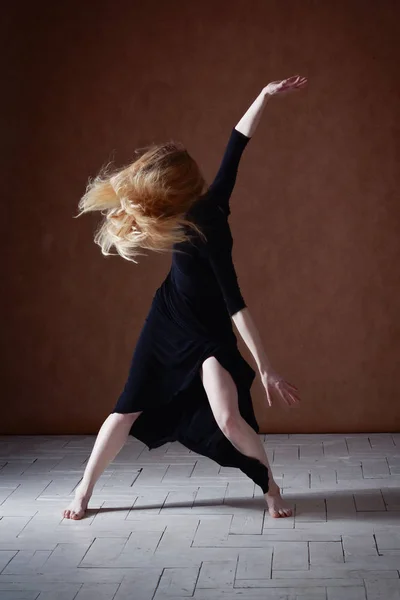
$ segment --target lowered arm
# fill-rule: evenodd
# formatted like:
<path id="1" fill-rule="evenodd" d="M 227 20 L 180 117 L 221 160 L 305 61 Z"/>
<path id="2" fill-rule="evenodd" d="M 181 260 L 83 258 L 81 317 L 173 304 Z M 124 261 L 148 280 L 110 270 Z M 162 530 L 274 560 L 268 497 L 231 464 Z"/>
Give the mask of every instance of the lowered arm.
<path id="1" fill-rule="evenodd" d="M 256 326 L 249 310 L 247 306 L 230 316 L 231 317 L 239 333 L 252 355 L 259 371 L 261 375 L 265 374 L 271 370 L 271 365 L 265 351 L 258 328 Z"/>

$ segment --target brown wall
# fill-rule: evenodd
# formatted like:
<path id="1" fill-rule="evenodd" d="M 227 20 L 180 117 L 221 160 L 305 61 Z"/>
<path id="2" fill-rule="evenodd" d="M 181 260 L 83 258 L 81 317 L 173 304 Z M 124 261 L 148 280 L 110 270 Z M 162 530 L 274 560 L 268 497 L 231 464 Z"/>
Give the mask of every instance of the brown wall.
<path id="1" fill-rule="evenodd" d="M 336 432 L 400 430 L 399 331 L 399 125 L 400 3 L 393 1 L 246 1 L 159 2 L 58 2 L 56 7 L 14 3 L 3 23 L 3 136 L 3 207 L 1 220 L 3 247 L 3 288 L 2 433 L 94 433 L 114 405 L 127 373 L 132 352 L 155 289 L 168 271 L 170 258 L 153 254 L 136 266 L 117 258 L 104 258 L 92 241 L 95 218 L 72 219 L 87 181 L 108 158 L 122 165 L 132 158 L 135 146 L 171 138 L 183 141 L 199 163 L 209 181 L 215 173 L 229 132 L 267 81 L 300 73 L 309 77 L 308 91 L 271 102 L 244 156 L 232 202 L 231 224 L 235 243 L 234 257 L 243 293 L 259 327 L 275 368 L 302 390 L 303 406 L 293 411 L 266 407 L 259 383 L 254 384 L 254 400 L 264 432 Z"/>

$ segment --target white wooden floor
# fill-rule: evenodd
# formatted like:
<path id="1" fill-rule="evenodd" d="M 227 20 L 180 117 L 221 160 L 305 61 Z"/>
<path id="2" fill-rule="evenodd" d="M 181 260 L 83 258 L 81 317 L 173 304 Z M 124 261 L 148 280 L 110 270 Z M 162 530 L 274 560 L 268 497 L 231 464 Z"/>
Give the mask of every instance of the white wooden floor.
<path id="1" fill-rule="evenodd" d="M 400 599 L 400 434 L 304 435 L 268 435 L 265 442 L 277 481 L 295 512 L 293 518 L 273 519 L 266 514 L 262 492 L 239 471 L 220 466 L 188 451 L 177 443 L 151 451 L 132 438 L 98 482 L 87 519 L 76 522 L 62 519 L 61 514 L 80 479 L 94 441 L 94 436 L 0 437 L 0 600 L 157 600 L 166 599 L 229 600 L 236 598 L 287 600 L 391 600 Z"/>

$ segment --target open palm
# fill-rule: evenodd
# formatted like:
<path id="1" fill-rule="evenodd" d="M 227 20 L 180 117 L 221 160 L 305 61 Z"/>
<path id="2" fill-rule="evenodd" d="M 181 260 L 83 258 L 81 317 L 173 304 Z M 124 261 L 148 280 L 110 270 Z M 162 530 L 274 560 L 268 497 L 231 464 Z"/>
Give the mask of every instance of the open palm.
<path id="1" fill-rule="evenodd" d="M 288 407 L 292 407 L 300 402 L 300 398 L 297 395 L 298 389 L 273 372 L 269 372 L 262 375 L 261 377 L 262 383 L 265 389 L 269 406 L 272 406 L 272 393 L 277 395 L 279 399 L 285 403 Z"/>
<path id="2" fill-rule="evenodd" d="M 283 80 L 270 82 L 264 89 L 265 92 L 270 95 L 283 95 L 286 93 L 290 92 L 304 88 L 307 83 L 307 78 L 297 75 Z"/>

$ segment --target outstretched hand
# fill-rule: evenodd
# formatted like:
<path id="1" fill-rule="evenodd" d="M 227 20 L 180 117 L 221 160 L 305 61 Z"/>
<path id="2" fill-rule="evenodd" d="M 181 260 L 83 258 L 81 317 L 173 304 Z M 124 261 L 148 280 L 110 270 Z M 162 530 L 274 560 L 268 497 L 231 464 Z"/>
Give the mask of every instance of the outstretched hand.
<path id="1" fill-rule="evenodd" d="M 297 75 L 284 80 L 276 81 L 271 82 L 265 86 L 264 91 L 269 95 L 283 95 L 289 92 L 304 88 L 307 83 L 307 78 Z"/>
<path id="2" fill-rule="evenodd" d="M 269 406 L 272 406 L 272 399 L 271 392 L 275 393 L 286 405 L 290 407 L 299 403 L 300 399 L 297 395 L 298 389 L 280 377 L 275 373 L 273 371 L 261 374 L 261 380 L 266 392 L 268 402 Z"/>

